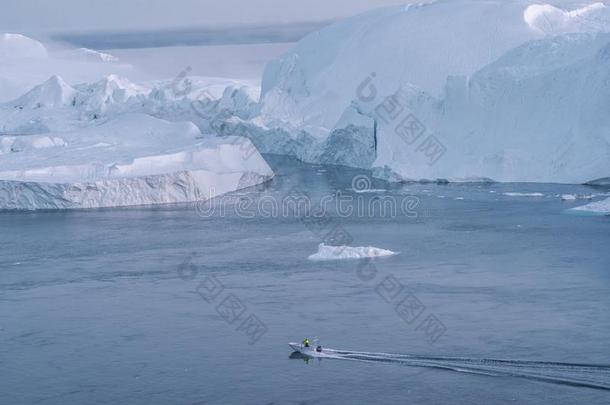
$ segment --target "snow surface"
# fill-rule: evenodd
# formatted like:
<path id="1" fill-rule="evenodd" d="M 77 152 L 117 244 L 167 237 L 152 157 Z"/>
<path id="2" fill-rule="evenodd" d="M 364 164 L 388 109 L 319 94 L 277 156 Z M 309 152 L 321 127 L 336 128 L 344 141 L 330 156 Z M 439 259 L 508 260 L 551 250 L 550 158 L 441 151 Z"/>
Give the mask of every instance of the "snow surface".
<path id="1" fill-rule="evenodd" d="M 397 253 L 390 250 L 383 249 L 369 246 L 367 247 L 333 246 L 326 245 L 322 242 L 318 247 L 318 252 L 309 256 L 308 259 L 314 261 L 342 260 L 345 259 L 359 259 L 380 257 L 396 255 Z"/>
<path id="2" fill-rule="evenodd" d="M 571 210 L 577 212 L 594 214 L 599 215 L 610 215 L 610 198 L 606 198 L 605 200 L 598 201 L 587 204 L 582 206 L 571 208 Z"/>
<path id="3" fill-rule="evenodd" d="M 373 72 L 381 81 L 377 84 L 379 96 L 391 95 L 402 83 L 409 83 L 434 95 L 441 95 L 448 75 L 467 75 L 498 58 L 505 52 L 525 41 L 542 37 L 524 23 L 522 15 L 529 2 L 452 0 L 383 8 L 338 22 L 301 40 L 292 50 L 268 65 L 262 82 L 266 112 L 278 118 L 299 119 L 331 129 L 354 98 L 357 86 Z"/>
<path id="4" fill-rule="evenodd" d="M 377 176 L 390 180 L 482 179 L 511 182 L 539 182 L 582 183 L 608 177 L 610 173 L 610 116 L 608 112 L 610 85 L 610 17 L 607 6 L 597 3 L 574 9 L 533 3 L 525 0 L 506 1 L 441 0 L 423 4 L 384 8 L 341 21 L 303 39 L 292 50 L 267 65 L 263 79 L 260 115 L 249 120 L 226 120 L 231 132 L 250 136 L 262 152 L 293 154 L 303 160 L 316 163 L 329 163 L 374 169 Z M 396 128 L 410 113 L 416 118 L 423 131 L 419 135 L 400 133 Z M 441 154 L 430 157 L 430 142 L 437 140 Z M 392 103 L 400 114 L 388 123 Z M 376 108 L 384 101 L 390 106 L 384 111 Z"/>
<path id="5" fill-rule="evenodd" d="M 125 114 L 98 126 L 91 126 L 70 132 L 50 133 L 44 135 L 0 136 L 0 209 L 51 209 L 107 207 L 199 201 L 228 192 L 258 184 L 272 178 L 273 172 L 247 139 L 204 137 L 193 123 L 172 123 L 142 114 Z"/>

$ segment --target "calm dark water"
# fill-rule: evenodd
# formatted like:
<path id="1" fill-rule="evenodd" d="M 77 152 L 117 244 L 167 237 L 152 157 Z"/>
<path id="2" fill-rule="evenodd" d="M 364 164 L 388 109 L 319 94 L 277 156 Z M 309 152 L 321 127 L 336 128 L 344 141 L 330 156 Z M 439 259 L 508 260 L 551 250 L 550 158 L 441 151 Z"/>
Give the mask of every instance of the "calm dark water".
<path id="1" fill-rule="evenodd" d="M 354 193 L 350 184 L 358 172 L 305 165 L 270 157 L 279 176 L 269 185 L 237 193 L 238 203 L 210 213 L 207 207 L 181 206 L 62 212 L 0 213 L 0 404 L 39 404 L 125 403 L 136 404 L 206 404 L 459 403 L 468 404 L 537 403 L 542 404 L 609 403 L 610 391 L 543 382 L 526 378 L 480 375 L 386 362 L 291 359 L 287 342 L 318 336 L 326 347 L 357 351 L 598 364 L 610 364 L 610 217 L 566 215 L 573 203 L 562 202 L 557 194 L 601 192 L 584 186 L 516 184 L 494 185 L 411 185 L 390 187 L 372 181 L 374 192 Z M 408 212 L 383 212 L 345 217 L 334 209 L 314 228 L 294 215 L 269 215 L 269 210 L 253 210 L 302 190 L 315 199 L 340 191 L 343 198 L 366 205 L 373 199 L 411 200 Z M 374 277 L 364 278 L 358 261 L 314 262 L 307 260 L 330 227 L 341 230 L 354 246 L 378 246 L 401 254 L 373 261 Z M 392 289 L 376 287 L 389 276 L 402 285 L 402 293 L 418 300 L 421 316 L 404 320 L 395 311 Z M 436 319 L 445 328 L 435 334 L 420 325 L 426 319 Z M 242 323 L 247 319 L 265 323 L 256 335 Z M 508 197 L 503 192 L 541 192 L 543 197 Z"/>

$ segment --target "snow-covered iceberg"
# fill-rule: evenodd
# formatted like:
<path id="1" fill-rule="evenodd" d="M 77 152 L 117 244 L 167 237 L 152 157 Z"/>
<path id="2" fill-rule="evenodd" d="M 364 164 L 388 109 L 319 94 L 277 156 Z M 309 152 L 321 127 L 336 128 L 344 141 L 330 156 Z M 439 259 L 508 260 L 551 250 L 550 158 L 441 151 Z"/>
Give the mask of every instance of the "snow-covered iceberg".
<path id="1" fill-rule="evenodd" d="M 306 161 L 337 164 L 374 169 L 376 174 L 389 179 L 415 180 L 456 179 L 492 179 L 497 181 L 582 183 L 608 177 L 610 173 L 610 115 L 608 111 L 610 88 L 610 7 L 600 3 L 574 8 L 537 4 L 524 0 L 507 1 L 440 0 L 421 4 L 383 8 L 338 22 L 303 39 L 291 50 L 267 66 L 262 83 L 260 115 L 251 120 L 227 119 L 224 129 L 251 137 L 261 151 L 292 154 Z"/>
<path id="2" fill-rule="evenodd" d="M 142 114 L 125 114 L 97 126 L 91 126 L 66 132 L 13 136 L 0 136 L 0 209 L 59 209 L 108 207 L 201 201 L 228 192 L 262 183 L 273 176 L 273 172 L 248 139 L 235 137 L 231 138 L 204 137 L 194 123 L 173 123 Z M 50 98 L 55 103 L 65 100 Z"/>
<path id="3" fill-rule="evenodd" d="M 360 259 L 382 257 L 396 255 L 397 253 L 390 250 L 383 249 L 370 246 L 366 247 L 334 246 L 332 246 L 321 243 L 318 247 L 318 252 L 309 256 L 308 259 L 314 261 L 344 260 L 345 259 Z"/>

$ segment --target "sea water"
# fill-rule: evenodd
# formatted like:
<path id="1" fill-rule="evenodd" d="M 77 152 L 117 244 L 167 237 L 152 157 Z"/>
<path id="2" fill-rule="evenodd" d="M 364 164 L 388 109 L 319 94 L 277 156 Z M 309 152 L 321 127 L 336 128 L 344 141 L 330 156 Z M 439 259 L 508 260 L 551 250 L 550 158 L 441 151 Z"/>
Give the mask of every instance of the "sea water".
<path id="1" fill-rule="evenodd" d="M 80 404 L 84 403 L 183 404 L 481 403 L 598 404 L 610 402 L 610 391 L 564 384 L 582 379 L 610 385 L 604 372 L 590 371 L 562 374 L 560 382 L 547 382 L 521 375 L 489 375 L 462 371 L 484 359 L 610 365 L 610 217 L 572 215 L 568 209 L 588 201 L 561 201 L 561 194 L 587 195 L 609 191 L 583 186 L 537 184 L 388 184 L 372 179 L 366 172 L 304 164 L 267 155 L 277 175 L 273 182 L 211 202 L 174 206 L 50 212 L 1 212 L 0 222 L 0 404 Z M 399 254 L 370 260 L 310 261 L 320 243 L 388 249 Z M 318 338 L 323 347 L 355 352 L 382 353 L 386 357 L 342 359 L 307 359 L 292 354 L 287 342 Z M 451 371 L 428 364 L 401 361 L 406 355 L 466 359 Z M 555 375 L 556 369 L 535 366 L 541 375 Z"/>

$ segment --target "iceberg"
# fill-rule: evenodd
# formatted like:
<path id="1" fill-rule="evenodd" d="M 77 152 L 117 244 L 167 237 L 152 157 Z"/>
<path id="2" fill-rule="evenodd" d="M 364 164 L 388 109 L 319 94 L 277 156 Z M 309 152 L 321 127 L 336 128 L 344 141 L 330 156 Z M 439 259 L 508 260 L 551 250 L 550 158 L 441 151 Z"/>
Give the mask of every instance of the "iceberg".
<path id="1" fill-rule="evenodd" d="M 159 82 L 148 85 L 137 84 L 119 75 L 112 74 L 92 83 L 68 84 L 62 77 L 55 75 L 44 82 L 35 86 L 25 94 L 11 101 L 0 103 L 0 134 L 11 135 L 25 135 L 55 131 L 63 131 L 99 124 L 118 115 L 128 113 L 142 113 L 173 122 L 193 121 L 204 133 L 226 135 L 240 135 L 235 131 L 229 131 L 231 119 L 235 122 L 252 118 L 258 113 L 258 89 L 235 81 L 212 78 L 193 78 L 186 89 L 173 82 Z"/>
<path id="2" fill-rule="evenodd" d="M 334 246 L 332 246 L 321 243 L 318 247 L 318 252 L 309 256 L 308 259 L 312 261 L 326 261 L 333 260 L 356 259 L 383 257 L 399 254 L 390 250 L 383 249 L 370 246 L 366 247 Z"/>
<path id="3" fill-rule="evenodd" d="M 50 132 L 62 132 L 93 125 L 98 125 L 105 119 L 129 112 L 140 112 L 144 108 L 137 109 L 129 108 L 141 101 L 137 96 L 149 94 L 150 90 L 129 81 L 116 75 L 110 75 L 94 83 L 71 86 L 62 77 L 55 75 L 32 89 L 17 99 L 4 103 L 0 103 L 0 135 L 29 135 Z"/>
<path id="4" fill-rule="evenodd" d="M 561 200 L 564 201 L 588 200 L 591 200 L 597 197 L 610 195 L 607 193 L 597 193 L 593 194 L 564 194 L 560 195 Z"/>
<path id="5" fill-rule="evenodd" d="M 203 201 L 225 193 L 259 184 L 272 178 L 273 172 L 249 139 L 236 136 L 215 137 L 213 128 L 202 133 L 200 127 L 218 115 L 239 114 L 248 119 L 248 109 L 254 108 L 251 94 L 244 88 L 226 87 L 218 98 L 205 90 L 210 98 L 196 100 L 201 110 L 194 108 L 193 94 L 181 94 L 166 82 L 151 88 L 137 84 L 117 75 L 109 75 L 96 82 L 70 85 L 61 76 L 53 76 L 15 100 L 0 104 L 0 209 L 57 209 L 110 207 Z M 200 122 L 199 127 L 190 121 Z"/>
<path id="6" fill-rule="evenodd" d="M 259 184 L 272 178 L 273 172 L 248 139 L 236 137 L 220 138 L 204 136 L 195 125 L 189 122 L 173 123 L 143 114 L 124 114 L 102 124 L 65 132 L 51 132 L 44 134 L 12 136 L 0 136 L 0 209 L 18 209 L 23 210 L 92 208 L 193 202 L 206 200 L 225 193 Z"/>
<path id="7" fill-rule="evenodd" d="M 581 206 L 575 207 L 570 209 L 570 211 L 582 213 L 586 213 L 596 215 L 610 215 L 610 198 L 606 198 L 606 199 L 594 202 Z"/>
<path id="8" fill-rule="evenodd" d="M 610 173 L 610 116 L 607 112 L 610 83 L 610 9 L 602 2 L 571 9 L 519 0 L 511 1 L 440 0 L 419 4 L 384 8 L 340 21 L 306 37 L 287 53 L 268 64 L 263 75 L 259 115 L 248 120 L 231 118 L 225 125 L 233 132 L 250 137 L 261 151 L 288 154 L 313 163 L 326 163 L 370 169 L 377 175 L 392 181 L 487 179 L 504 182 L 584 183 L 608 177 Z"/>
<path id="9" fill-rule="evenodd" d="M 523 19 L 523 14 L 529 3 L 525 1 L 512 1 L 440 0 L 406 6 L 386 7 L 343 20 L 306 37 L 287 53 L 269 64 L 265 70 L 262 83 L 263 108 L 267 115 L 295 123 L 302 122 L 331 129 L 355 97 L 359 85 L 372 73 L 379 81 L 375 90 L 381 98 L 391 95 L 402 84 L 408 83 L 433 95 L 441 95 L 448 75 L 468 75 L 499 58 L 502 54 L 526 41 L 543 37 L 541 33 L 532 30 Z"/>

